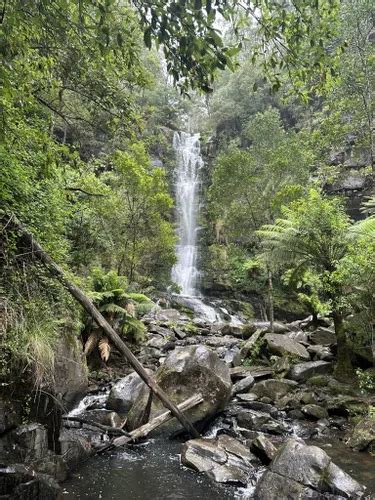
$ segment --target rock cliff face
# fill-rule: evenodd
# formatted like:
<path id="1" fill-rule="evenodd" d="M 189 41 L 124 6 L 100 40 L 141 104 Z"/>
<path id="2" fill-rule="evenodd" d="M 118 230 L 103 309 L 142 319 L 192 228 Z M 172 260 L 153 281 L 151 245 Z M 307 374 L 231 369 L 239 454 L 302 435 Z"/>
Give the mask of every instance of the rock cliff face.
<path id="1" fill-rule="evenodd" d="M 88 371 L 85 357 L 83 353 L 81 343 L 75 338 L 63 338 L 56 344 L 55 356 L 54 379 L 54 392 L 58 398 L 62 400 L 63 404 L 69 408 L 85 393 L 88 385 Z"/>

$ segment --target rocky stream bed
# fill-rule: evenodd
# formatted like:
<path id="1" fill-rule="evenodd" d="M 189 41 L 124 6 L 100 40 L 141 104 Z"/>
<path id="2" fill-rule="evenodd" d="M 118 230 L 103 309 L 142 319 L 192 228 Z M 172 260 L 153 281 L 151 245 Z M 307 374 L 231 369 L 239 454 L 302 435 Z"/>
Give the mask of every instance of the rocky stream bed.
<path id="1" fill-rule="evenodd" d="M 375 498 L 375 425 L 375 420 L 368 411 L 375 404 L 374 397 L 349 384 L 340 382 L 333 377 L 336 338 L 329 322 L 322 321 L 320 326 L 313 326 L 310 319 L 287 324 L 276 323 L 272 334 L 268 322 L 253 322 L 243 325 L 226 322 L 207 323 L 199 318 L 194 320 L 173 309 L 166 309 L 144 319 L 148 329 L 147 341 L 137 350 L 138 357 L 173 401 L 179 403 L 200 392 L 203 402 L 185 413 L 202 433 L 202 439 L 191 439 L 182 433 L 179 422 L 171 420 L 154 431 L 141 442 L 97 454 L 114 436 L 139 427 L 148 407 L 151 418 L 165 410 L 154 397 L 150 407 L 149 391 L 137 375 L 124 366 L 122 374 L 114 370 L 111 379 L 91 385 L 87 394 L 71 412 L 63 417 L 58 450 L 50 451 L 46 429 L 39 423 L 24 425 L 5 433 L 1 441 L 2 462 L 0 498 L 40 498 L 167 499 L 233 498 L 238 499 Z"/>

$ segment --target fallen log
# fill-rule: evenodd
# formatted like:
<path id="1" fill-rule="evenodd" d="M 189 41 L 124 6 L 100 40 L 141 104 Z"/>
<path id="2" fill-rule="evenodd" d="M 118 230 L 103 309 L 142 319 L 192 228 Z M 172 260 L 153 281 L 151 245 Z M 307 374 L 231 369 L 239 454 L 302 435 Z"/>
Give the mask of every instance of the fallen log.
<path id="1" fill-rule="evenodd" d="M 162 402 L 165 407 L 176 417 L 188 433 L 194 437 L 199 439 L 200 435 L 191 423 L 168 397 L 166 393 L 158 386 L 153 378 L 149 376 L 142 364 L 138 360 L 116 332 L 94 305 L 92 301 L 83 293 L 83 291 L 68 278 L 65 273 L 34 238 L 33 234 L 13 215 L 12 215 L 7 222 L 5 227 L 13 228 L 19 232 L 19 233 L 30 246 L 33 253 L 63 285 L 103 330 L 109 338 L 118 349 L 122 353 L 129 363 L 151 390 Z"/>
<path id="2" fill-rule="evenodd" d="M 79 417 L 69 416 L 62 416 L 62 418 L 66 423 L 73 422 L 79 423 L 85 425 L 96 428 L 105 432 L 106 433 L 116 435 L 129 436 L 129 433 L 121 428 L 108 426 L 103 424 Z"/>
<path id="3" fill-rule="evenodd" d="M 112 443 L 114 447 L 122 446 L 130 442 L 147 436 L 150 432 L 169 420 L 173 418 L 173 416 L 169 410 L 151 419 L 148 423 L 147 423 L 129 433 L 128 436 L 121 436 L 114 439 Z M 180 412 L 186 411 L 194 407 L 203 402 L 203 398 L 201 394 L 196 394 L 186 400 L 178 405 L 177 406 Z"/>

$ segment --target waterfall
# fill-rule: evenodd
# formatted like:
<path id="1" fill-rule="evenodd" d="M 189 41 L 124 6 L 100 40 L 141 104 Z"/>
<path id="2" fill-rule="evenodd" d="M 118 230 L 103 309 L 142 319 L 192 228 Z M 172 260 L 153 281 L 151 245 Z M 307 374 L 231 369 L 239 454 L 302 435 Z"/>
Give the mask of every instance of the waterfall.
<path id="1" fill-rule="evenodd" d="M 172 270 L 172 280 L 179 285 L 181 291 L 178 299 L 181 303 L 194 311 L 197 316 L 210 323 L 222 321 L 225 316 L 233 324 L 243 324 L 239 319 L 231 315 L 224 309 L 219 310 L 207 304 L 205 299 L 199 296 L 198 283 L 199 271 L 197 267 L 198 253 L 197 241 L 199 208 L 200 180 L 200 171 L 204 164 L 200 152 L 200 145 L 199 134 L 191 134 L 183 132 L 175 132 L 173 140 L 173 147 L 176 153 L 177 163 L 175 182 L 176 205 L 178 226 L 177 230 L 178 240 L 176 249 L 177 261 Z"/>
<path id="2" fill-rule="evenodd" d="M 173 139 L 173 147 L 176 153 L 177 160 L 176 181 L 175 187 L 176 195 L 176 203 L 178 227 L 178 242 L 176 250 L 177 256 L 177 262 L 172 271 L 172 279 L 180 286 L 182 295 L 193 296 L 197 294 L 197 281 L 199 274 L 197 267 L 197 259 L 198 255 L 197 242 L 199 204 L 200 170 L 204 164 L 200 153 L 200 147 L 199 134 L 190 134 L 183 132 L 178 133 L 176 132 Z"/>

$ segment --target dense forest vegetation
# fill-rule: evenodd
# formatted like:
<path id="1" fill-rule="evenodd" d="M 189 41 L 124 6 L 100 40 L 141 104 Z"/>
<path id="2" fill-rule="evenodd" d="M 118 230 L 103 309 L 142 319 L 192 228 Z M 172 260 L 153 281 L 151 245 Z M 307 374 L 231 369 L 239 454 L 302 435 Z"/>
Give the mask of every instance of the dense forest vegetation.
<path id="1" fill-rule="evenodd" d="M 372 0 L 336 1 L 184 1 L 53 0 L 5 0 L 0 11 L 1 37 L 0 155 L 1 235 L 1 378 L 7 383 L 19 378 L 48 388 L 53 367 L 55 343 L 62 336 L 87 338 L 87 318 L 60 284 L 41 266 L 12 223 L 19 219 L 52 256 L 110 319 L 119 318 L 124 339 L 142 342 L 143 325 L 134 315 L 142 316 L 161 295 L 176 289 L 171 279 L 176 243 L 173 203 L 173 132 L 184 128 L 188 120 L 195 132 L 200 132 L 206 161 L 203 183 L 205 201 L 201 216 L 201 247 L 202 289 L 208 294 L 252 304 L 252 314 L 265 319 L 331 316 L 338 339 L 338 375 L 351 373 L 352 351 L 373 343 L 375 274 L 374 121 L 375 32 Z M 106 339 L 101 339 L 101 351 L 108 360 Z"/>

